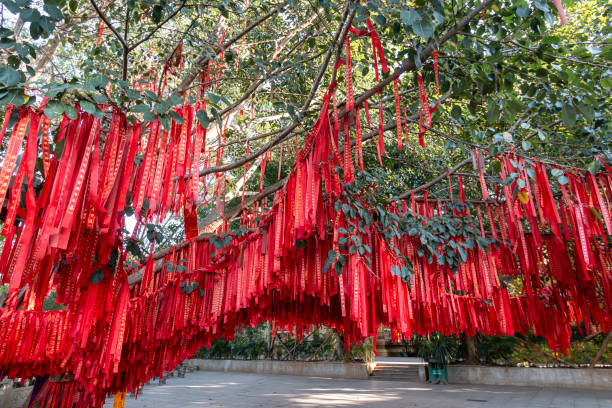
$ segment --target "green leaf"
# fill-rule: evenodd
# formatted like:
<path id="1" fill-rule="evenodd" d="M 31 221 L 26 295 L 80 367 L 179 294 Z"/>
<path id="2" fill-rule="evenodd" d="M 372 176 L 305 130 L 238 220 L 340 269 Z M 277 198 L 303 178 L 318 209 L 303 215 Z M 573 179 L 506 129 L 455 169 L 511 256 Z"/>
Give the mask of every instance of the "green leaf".
<path id="1" fill-rule="evenodd" d="M 177 106 L 182 104 L 183 100 L 182 98 L 177 95 L 173 94 L 167 101 L 171 106 Z"/>
<path id="2" fill-rule="evenodd" d="M 65 105 L 64 112 L 69 119 L 75 120 L 77 117 L 78 113 L 76 109 L 72 106 Z"/>
<path id="3" fill-rule="evenodd" d="M 598 159 L 597 161 L 596 159 L 592 161 L 591 161 L 588 166 L 588 171 L 593 174 L 595 174 L 599 172 L 601 168 L 601 164 Z"/>
<path id="4" fill-rule="evenodd" d="M 156 115 L 152 112 L 154 111 L 147 111 L 143 113 L 143 122 L 151 122 L 156 120 Z"/>
<path id="5" fill-rule="evenodd" d="M 557 178 L 557 179 L 560 184 L 563 185 L 567 184 L 569 182 L 569 178 L 566 176 L 564 175 Z"/>
<path id="6" fill-rule="evenodd" d="M 0 67 L 0 81 L 7 87 L 14 86 L 18 84 L 23 81 L 22 76 L 24 75 L 13 68 L 6 65 Z"/>
<path id="7" fill-rule="evenodd" d="M 56 6 L 55 5 L 45 4 L 42 9 L 54 19 L 59 21 L 63 19 L 64 18 L 62 13 L 60 9 Z"/>
<path id="8" fill-rule="evenodd" d="M 196 117 L 200 124 L 203 128 L 207 128 L 210 123 L 210 118 L 209 118 L 204 110 L 198 110 L 196 113 Z"/>
<path id="9" fill-rule="evenodd" d="M 325 262 L 324 267 L 323 265 L 322 272 L 323 274 L 327 273 L 333 262 L 333 258 L 330 258 L 328 257 Z"/>
<path id="10" fill-rule="evenodd" d="M 30 23 L 30 27 L 29 29 L 32 39 L 36 40 L 40 38 L 41 36 L 45 31 L 39 23 L 40 22 L 33 21 Z"/>
<path id="11" fill-rule="evenodd" d="M 498 103 L 492 103 L 488 105 L 488 111 L 487 109 L 486 119 L 488 124 L 492 124 L 496 123 L 499 117 L 500 111 L 500 107 L 496 104 Z"/>
<path id="12" fill-rule="evenodd" d="M 556 168 L 554 168 L 551 170 L 551 174 L 556 177 L 563 175 L 564 171 L 560 169 Z"/>
<path id="13" fill-rule="evenodd" d="M 467 251 L 462 247 L 461 246 L 457 247 L 457 248 L 462 261 L 464 264 L 467 260 Z"/>
<path id="14" fill-rule="evenodd" d="M 160 115 L 159 118 L 160 122 L 165 130 L 169 131 L 171 128 L 171 121 L 169 116 L 167 115 Z"/>
<path id="15" fill-rule="evenodd" d="M 220 129 L 223 129 L 223 124 L 220 116 L 216 109 L 212 108 L 211 109 L 211 114 L 212 114 Z"/>
<path id="16" fill-rule="evenodd" d="M 413 22 L 412 27 L 413 32 L 424 39 L 427 40 L 432 36 L 434 31 L 433 26 L 428 20 L 420 19 Z"/>
<path id="17" fill-rule="evenodd" d="M 211 92 L 207 92 L 207 95 L 209 99 L 213 104 L 218 105 L 221 99 L 221 97 Z"/>
<path id="18" fill-rule="evenodd" d="M 434 11 L 433 14 L 436 24 L 437 25 L 441 24 L 445 21 L 444 14 L 443 14 L 437 11 Z"/>
<path id="19" fill-rule="evenodd" d="M 516 10 L 515 13 L 518 17 L 522 17 L 523 18 L 528 17 L 531 13 L 531 12 L 529 8 L 522 5 L 519 5 Z"/>
<path id="20" fill-rule="evenodd" d="M 375 22 L 382 27 L 384 27 L 385 26 L 387 22 L 385 17 L 381 14 L 377 14 L 372 17 Z"/>
<path id="21" fill-rule="evenodd" d="M 174 120 L 177 124 L 182 124 L 184 123 L 184 119 L 176 112 L 174 111 L 170 111 L 170 115 Z"/>
<path id="22" fill-rule="evenodd" d="M 587 121 L 591 122 L 594 118 L 594 110 L 593 105 L 589 104 L 582 103 L 578 103 L 577 105 L 578 109 L 583 115 Z"/>
<path id="23" fill-rule="evenodd" d="M 142 113 L 151 112 L 151 107 L 146 104 L 142 103 L 139 103 L 132 107 L 130 110 L 135 113 Z"/>
<path id="24" fill-rule="evenodd" d="M 107 101 L 107 97 L 103 95 L 96 93 L 94 93 L 91 95 L 93 100 L 98 104 L 105 104 Z"/>
<path id="25" fill-rule="evenodd" d="M 61 104 L 60 102 L 51 100 L 47 104 L 44 110 L 44 114 L 48 117 L 53 120 L 54 119 L 61 116 L 64 113 L 65 109 L 65 105 Z"/>
<path id="26" fill-rule="evenodd" d="M 400 14 L 400 18 L 403 24 L 407 26 L 412 26 L 415 21 L 421 19 L 420 15 L 419 14 L 416 10 L 412 8 L 407 8 L 409 9 L 403 9 Z"/>
<path id="27" fill-rule="evenodd" d="M 92 114 L 96 111 L 96 106 L 92 103 L 88 101 L 82 100 L 84 101 L 80 101 L 79 104 L 82 110 L 87 113 Z"/>
<path id="28" fill-rule="evenodd" d="M 170 106 L 166 103 L 162 101 L 163 102 L 156 103 L 154 106 L 156 111 L 159 115 L 163 115 L 164 114 L 168 111 L 169 107 Z"/>
<path id="29" fill-rule="evenodd" d="M 20 13 L 20 17 L 23 21 L 28 22 L 36 22 L 40 20 L 41 16 L 40 12 L 38 10 L 31 8 L 26 8 Z"/>
<path id="30" fill-rule="evenodd" d="M 139 100 L 142 98 L 141 94 L 137 91 L 133 89 L 128 89 L 126 92 L 126 96 L 132 101 Z"/>
<path id="31" fill-rule="evenodd" d="M 571 127 L 575 124 L 576 120 L 576 111 L 574 107 L 570 104 L 568 103 L 564 103 L 562 108 L 561 115 L 563 121 L 566 125 Z"/>
<path id="32" fill-rule="evenodd" d="M 102 270 L 98 269 L 90 276 L 90 281 L 92 284 L 96 284 L 100 282 L 101 282 L 104 277 L 104 273 Z"/>
<path id="33" fill-rule="evenodd" d="M 545 12 L 549 12 L 549 8 L 547 2 L 544 0 L 534 0 L 533 3 L 535 6 L 537 8 Z"/>

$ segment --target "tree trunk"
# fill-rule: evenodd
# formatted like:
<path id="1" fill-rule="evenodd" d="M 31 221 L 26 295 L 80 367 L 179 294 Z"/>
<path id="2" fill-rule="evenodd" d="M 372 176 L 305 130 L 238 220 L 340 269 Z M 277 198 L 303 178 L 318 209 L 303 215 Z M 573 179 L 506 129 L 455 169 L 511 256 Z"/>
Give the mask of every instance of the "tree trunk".
<path id="1" fill-rule="evenodd" d="M 610 332 L 604 340 L 597 354 L 589 366 L 590 369 L 593 369 L 597 363 L 603 355 L 607 348 L 608 344 L 612 338 L 612 332 Z"/>
<path id="2" fill-rule="evenodd" d="M 336 358 L 339 360 L 344 360 L 344 342 L 341 335 L 340 334 L 337 329 L 333 328 L 329 329 L 332 330 L 335 341 L 335 346 Z"/>
<path id="3" fill-rule="evenodd" d="M 463 343 L 465 344 L 466 352 L 466 362 L 470 364 L 478 364 L 479 360 L 477 355 L 476 342 L 476 336 L 470 337 L 463 335 Z"/>

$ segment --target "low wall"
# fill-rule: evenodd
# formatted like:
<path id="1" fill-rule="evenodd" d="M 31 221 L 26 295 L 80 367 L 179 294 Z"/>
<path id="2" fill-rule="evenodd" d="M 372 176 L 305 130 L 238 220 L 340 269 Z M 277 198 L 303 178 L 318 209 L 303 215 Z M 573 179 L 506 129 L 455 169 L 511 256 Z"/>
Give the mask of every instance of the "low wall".
<path id="1" fill-rule="evenodd" d="M 13 388 L 13 382 L 9 380 L 0 384 L 0 408 L 13 408 L 22 407 L 31 393 L 33 388 L 32 386 L 21 387 L 17 388 Z"/>
<path id="2" fill-rule="evenodd" d="M 583 369 L 561 368 L 545 368 L 497 367 L 458 365 L 450 365 L 448 369 L 449 383 L 520 386 L 555 387 L 602 390 L 612 391 L 612 369 Z"/>
<path id="3" fill-rule="evenodd" d="M 213 371 L 224 371 L 282 375 L 321 377 L 355 379 L 368 379 L 368 374 L 366 364 L 358 363 L 328 362 L 324 361 L 320 362 L 286 361 L 260 360 L 222 360 L 192 359 L 184 363 L 195 366 L 200 370 Z"/>

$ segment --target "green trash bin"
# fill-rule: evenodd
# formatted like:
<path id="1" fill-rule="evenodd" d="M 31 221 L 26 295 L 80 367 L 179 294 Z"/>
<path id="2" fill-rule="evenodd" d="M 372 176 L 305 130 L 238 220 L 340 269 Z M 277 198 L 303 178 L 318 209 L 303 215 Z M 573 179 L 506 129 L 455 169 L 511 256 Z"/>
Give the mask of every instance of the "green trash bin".
<path id="1" fill-rule="evenodd" d="M 442 363 L 435 359 L 430 359 L 428 362 L 428 371 L 429 377 L 427 383 L 436 384 L 448 384 L 448 378 L 447 365 Z"/>

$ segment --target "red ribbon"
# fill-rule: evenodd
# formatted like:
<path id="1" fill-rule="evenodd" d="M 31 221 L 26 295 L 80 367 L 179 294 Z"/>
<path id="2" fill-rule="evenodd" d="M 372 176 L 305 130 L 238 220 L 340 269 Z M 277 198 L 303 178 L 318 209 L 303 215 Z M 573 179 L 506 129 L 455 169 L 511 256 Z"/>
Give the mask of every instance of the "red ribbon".
<path id="1" fill-rule="evenodd" d="M 403 136 L 401 120 L 401 116 L 399 100 L 398 87 L 398 80 L 397 78 L 393 80 L 394 95 L 395 107 L 396 129 L 397 138 L 398 146 L 398 150 L 402 150 L 402 142 Z"/>
<path id="2" fill-rule="evenodd" d="M 433 50 L 432 52 L 434 71 L 435 81 L 437 93 L 438 95 L 440 94 L 439 79 L 438 57 L 438 55 L 437 51 Z"/>

